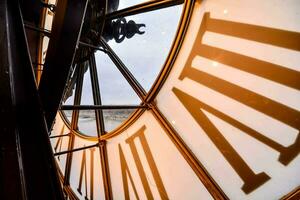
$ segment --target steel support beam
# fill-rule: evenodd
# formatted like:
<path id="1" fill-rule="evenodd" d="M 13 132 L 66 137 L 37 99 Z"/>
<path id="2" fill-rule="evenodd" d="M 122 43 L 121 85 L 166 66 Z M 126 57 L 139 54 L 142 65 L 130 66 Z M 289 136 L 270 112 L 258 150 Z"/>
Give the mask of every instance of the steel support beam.
<path id="1" fill-rule="evenodd" d="M 63 0 L 58 2 L 51 32 L 51 36 L 44 66 L 44 68 L 39 87 L 39 90 L 46 117 L 46 121 L 49 128 L 51 127 L 54 120 L 62 98 L 65 86 L 66 85 L 70 69 L 73 62 L 83 23 L 88 0 Z"/>
<path id="2" fill-rule="evenodd" d="M 0 185 L 0 199 L 24 199 L 37 200 L 41 199 L 52 200 L 59 200 L 64 199 L 59 180 L 51 146 L 48 136 L 44 117 L 42 111 L 30 59 L 21 12 L 18 0 L 0 0 L 0 78 L 1 82 L 0 87 Z"/>
<path id="3" fill-rule="evenodd" d="M 111 20 L 129 16 L 143 13 L 161 9 L 177 5 L 184 3 L 184 0 L 151 0 L 153 1 L 149 1 L 133 6 L 120 10 L 115 11 L 106 15 L 106 20 Z"/>
<path id="4" fill-rule="evenodd" d="M 63 137 L 70 136 L 70 134 L 64 134 L 60 135 L 57 135 L 48 137 L 51 139 L 54 138 L 58 138 Z"/>
<path id="5" fill-rule="evenodd" d="M 77 64 L 80 66 L 76 66 L 76 73 L 78 74 L 76 82 L 75 96 L 74 99 L 74 105 L 79 105 L 81 101 L 82 94 L 82 90 L 84 75 L 84 63 L 80 63 L 82 64 Z M 73 156 L 72 152 L 71 152 L 67 154 L 64 180 L 64 185 L 69 185 L 70 183 L 70 178 L 71 168 Z M 72 112 L 71 125 L 71 132 L 78 130 L 79 111 L 77 110 L 76 110 Z M 69 142 L 68 145 L 68 149 L 69 151 L 73 149 L 74 148 L 75 136 L 74 134 L 70 134 Z"/>
<path id="6" fill-rule="evenodd" d="M 24 24 L 24 27 L 27 29 L 31 30 L 36 31 L 43 34 L 48 37 L 52 36 L 51 35 L 51 31 L 50 31 L 46 29 L 44 29 L 37 27 L 34 26 L 29 24 Z"/>
<path id="7" fill-rule="evenodd" d="M 148 108 L 148 106 L 144 105 L 73 105 L 64 105 L 59 109 L 64 110 L 102 110 L 109 109 L 107 110 L 116 109 L 133 109 L 144 108 Z"/>
<path id="8" fill-rule="evenodd" d="M 95 110 L 96 119 L 97 131 L 98 140 L 98 144 L 100 155 L 100 159 L 102 171 L 104 189 L 105 193 L 105 199 L 113 199 L 112 194 L 112 189 L 110 177 L 109 172 L 110 174 L 109 168 L 107 152 L 106 145 L 105 141 L 101 141 L 100 136 L 105 134 L 105 126 L 103 114 L 102 110 Z M 93 94 L 93 98 L 95 106 L 97 106 L 101 107 L 102 105 L 100 89 L 97 71 L 96 63 L 95 59 L 95 55 L 94 54 L 90 56 L 89 63 L 91 79 L 92 88 Z"/>
<path id="9" fill-rule="evenodd" d="M 69 153 L 71 153 L 79 151 L 86 149 L 93 148 L 93 147 L 97 147 L 98 145 L 98 143 L 93 145 L 87 146 L 86 146 L 70 150 L 68 150 L 60 152 L 54 153 L 54 156 L 57 156 Z"/>
<path id="10" fill-rule="evenodd" d="M 80 41 L 79 44 L 81 46 L 92 48 L 94 50 L 98 50 L 106 53 L 105 49 L 98 47 L 94 45 L 90 44 Z"/>

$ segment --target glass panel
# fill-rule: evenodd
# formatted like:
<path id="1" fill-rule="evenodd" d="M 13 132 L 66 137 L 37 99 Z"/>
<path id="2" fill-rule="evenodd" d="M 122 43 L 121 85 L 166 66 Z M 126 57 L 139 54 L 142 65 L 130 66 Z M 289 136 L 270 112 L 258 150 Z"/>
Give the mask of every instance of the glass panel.
<path id="1" fill-rule="evenodd" d="M 84 76 L 82 90 L 81 105 L 94 105 L 93 94 L 92 86 L 91 81 L 90 71 L 89 67 L 88 62 L 85 62 L 84 69 Z"/>
<path id="2" fill-rule="evenodd" d="M 85 135 L 90 136 L 97 136 L 97 131 L 95 115 L 95 111 L 93 110 L 80 110 L 79 113 L 78 126 L 78 130 Z M 84 69 L 84 76 L 82 90 L 81 102 L 80 105 L 94 105 L 93 94 L 90 71 L 89 67 L 88 62 L 85 62 Z"/>
<path id="3" fill-rule="evenodd" d="M 82 110 L 79 112 L 78 129 L 79 131 L 85 135 L 90 136 L 97 136 L 97 129 L 96 124 L 95 111 L 93 110 Z"/>
<path id="4" fill-rule="evenodd" d="M 63 112 L 69 122 L 71 122 L 72 116 L 73 111 L 71 110 L 64 110 Z"/>
<path id="5" fill-rule="evenodd" d="M 95 54 L 98 74 L 102 103 L 104 105 L 136 105 L 140 103 L 140 99 L 130 85 L 107 55 L 102 52 L 98 51 Z"/>
<path id="6" fill-rule="evenodd" d="M 105 127 L 106 131 L 108 132 L 113 130 L 128 118 L 135 110 L 136 109 L 114 109 L 110 110 L 103 110 L 104 119 Z"/>
<path id="7" fill-rule="evenodd" d="M 142 3 L 148 1 L 146 0 L 112 0 L 114 1 L 109 1 L 108 4 L 108 11 L 109 13 L 115 11 L 115 10 L 119 10 L 129 7 Z"/>
<path id="8" fill-rule="evenodd" d="M 74 81 L 74 84 L 71 84 L 70 89 L 66 89 L 64 98 L 62 102 L 62 105 L 73 105 L 74 103 L 75 89 L 76 87 L 75 80 L 71 80 Z M 69 122 L 71 122 L 72 114 L 73 111 L 71 110 L 64 110 L 62 111 L 63 113 L 66 117 Z"/>
<path id="9" fill-rule="evenodd" d="M 131 20 L 138 24 L 145 24 L 146 27 L 141 27 L 139 31 L 145 31 L 143 35 L 136 34 L 131 38 L 126 38 L 120 43 L 116 43 L 114 39 L 113 39 L 108 42 L 111 47 L 124 63 L 144 88 L 148 92 L 159 73 L 166 59 L 175 36 L 182 10 L 182 5 L 181 5 L 171 7 L 150 12 L 127 17 L 126 18 L 127 23 Z"/>

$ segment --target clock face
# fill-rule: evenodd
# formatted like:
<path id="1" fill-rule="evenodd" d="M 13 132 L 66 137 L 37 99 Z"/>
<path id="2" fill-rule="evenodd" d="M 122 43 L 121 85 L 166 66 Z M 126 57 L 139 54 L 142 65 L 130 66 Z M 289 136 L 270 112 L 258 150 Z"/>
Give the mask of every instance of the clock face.
<path id="1" fill-rule="evenodd" d="M 130 39 L 126 38 L 120 43 L 113 39 L 104 42 L 101 46 L 114 52 L 141 87 L 143 92 L 119 72 L 113 57 L 98 50 L 92 57 L 95 62 L 89 61 L 81 65 L 81 73 L 75 74 L 78 67 L 74 67 L 74 89 L 68 90 L 62 108 L 70 108 L 74 105 L 97 106 L 102 109 L 77 110 L 65 109 L 58 114 L 50 137 L 66 194 L 72 199 L 249 199 L 296 199 L 299 194 L 300 176 L 300 135 L 300 23 L 300 4 L 295 0 L 290 0 L 283 3 L 279 0 L 265 1 L 222 1 L 206 0 L 200 1 L 159 1 L 148 5 L 142 1 L 136 6 L 130 2 L 119 2 L 119 11 L 110 11 L 117 13 L 128 7 L 126 12 L 145 4 L 156 9 L 147 12 L 125 17 L 127 22 L 145 23 L 144 34 L 134 36 Z M 95 79 L 99 80 L 98 85 L 101 98 L 102 108 L 95 96 Z M 154 4 L 169 5 L 173 2 L 169 8 L 162 8 Z"/>

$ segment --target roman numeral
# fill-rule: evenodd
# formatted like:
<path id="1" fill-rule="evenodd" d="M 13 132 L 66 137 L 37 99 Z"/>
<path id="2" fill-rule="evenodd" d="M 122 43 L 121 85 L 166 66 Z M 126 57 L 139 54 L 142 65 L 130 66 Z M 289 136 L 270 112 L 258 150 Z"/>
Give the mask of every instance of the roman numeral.
<path id="1" fill-rule="evenodd" d="M 125 198 L 126 200 L 130 199 L 129 196 L 129 192 L 128 185 L 127 174 L 128 176 L 133 189 L 136 199 L 140 200 L 135 186 L 128 166 L 122 149 L 120 144 L 118 144 L 120 160 L 122 173 L 123 186 Z"/>
<path id="2" fill-rule="evenodd" d="M 202 39 L 205 32 L 208 31 L 227 35 L 259 42 L 290 49 L 300 51 L 300 33 L 276 29 L 228 21 L 210 18 L 210 13 L 205 13 L 195 42 L 186 64 L 186 66 L 179 77 L 181 81 L 185 77 L 191 67 L 193 58 L 198 55 L 224 64 L 249 73 L 262 77 L 287 86 L 300 90 L 300 72 L 278 65 L 260 60 L 236 53 L 204 44 L 202 44 Z"/>
<path id="3" fill-rule="evenodd" d="M 146 127 L 144 126 L 134 134 L 125 140 L 129 146 L 137 168 L 143 187 L 148 200 L 153 200 L 154 198 L 149 185 L 146 174 L 139 156 L 136 146 L 134 142 L 135 140 L 139 140 L 141 144 L 147 160 L 149 166 L 160 195 L 161 199 L 169 199 L 167 194 L 161 178 L 156 165 L 154 161 L 152 153 L 151 153 L 149 145 L 144 134 Z M 140 199 L 133 181 L 131 174 L 122 149 L 119 143 L 119 149 L 120 161 L 122 173 L 123 187 L 126 200 L 129 199 L 129 194 L 127 176 L 128 175 L 130 181 L 136 197 L 138 199 Z"/>
<path id="4" fill-rule="evenodd" d="M 87 173 L 86 154 L 86 150 L 83 150 L 82 159 L 81 164 L 79 181 L 77 190 L 82 196 L 82 183 L 84 179 L 85 187 L 85 200 L 93 200 L 94 198 L 94 194 L 93 190 L 94 186 L 94 154 L 95 148 L 90 148 L 90 183 L 88 183 L 87 178 Z M 88 199 L 88 197 L 88 184 L 90 184 L 90 194 Z"/>
<path id="5" fill-rule="evenodd" d="M 207 45 L 202 44 L 202 39 L 205 32 L 209 31 L 264 43 L 286 48 L 299 51 L 300 49 L 300 33 L 276 29 L 210 18 L 209 13 L 205 13 L 195 42 L 186 64 L 180 75 L 179 79 L 188 78 L 208 87 L 248 106 L 256 110 L 282 122 L 300 131 L 300 113 L 296 110 L 263 96 L 219 78 L 202 71 L 192 68 L 192 61 L 197 56 L 201 56 L 247 72 L 299 90 L 300 88 L 300 73 L 296 71 L 277 65 L 260 60 Z M 242 189 L 245 193 L 250 193 L 271 178 L 265 172 L 255 174 L 247 164 L 225 138 L 222 134 L 207 117 L 201 109 L 208 111 L 223 120 L 241 130 L 252 137 L 280 153 L 279 160 L 282 164 L 287 165 L 299 154 L 300 148 L 300 138 L 299 133 L 294 144 L 284 147 L 258 132 L 202 102 L 174 87 L 173 92 L 189 112 L 237 173 L 244 182 Z"/>
<path id="6" fill-rule="evenodd" d="M 264 173 L 255 174 L 247 164 L 225 138 L 219 130 L 218 130 L 201 109 L 207 110 L 208 112 L 212 111 L 212 113 L 228 122 L 233 125 L 237 125 L 238 123 L 238 128 L 242 127 L 248 131 L 247 133 L 250 135 L 255 132 L 256 135 L 261 135 L 256 132 L 248 127 L 225 115 L 220 112 L 215 110 L 202 102 L 188 95 L 181 91 L 176 88 L 173 88 L 173 91 L 177 97 L 193 117 L 199 125 L 206 133 L 207 135 L 230 164 L 244 182 L 242 189 L 245 193 L 249 193 L 270 179 L 268 175 Z"/>

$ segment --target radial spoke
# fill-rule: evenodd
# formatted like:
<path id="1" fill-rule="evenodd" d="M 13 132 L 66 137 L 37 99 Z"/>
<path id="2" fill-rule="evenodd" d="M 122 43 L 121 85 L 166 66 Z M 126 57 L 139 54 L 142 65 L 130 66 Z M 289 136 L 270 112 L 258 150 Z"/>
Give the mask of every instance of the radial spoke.
<path id="1" fill-rule="evenodd" d="M 101 96 L 99 84 L 97 71 L 96 66 L 95 56 L 93 53 L 90 57 L 89 62 L 90 72 L 92 88 L 93 93 L 93 97 L 94 103 L 96 107 L 102 105 L 101 98 Z M 105 134 L 105 127 L 103 114 L 102 110 L 97 109 L 96 111 L 95 109 L 96 122 L 98 139 L 100 139 L 100 136 L 104 134 Z"/>
<path id="2" fill-rule="evenodd" d="M 90 44 L 80 41 L 79 40 L 79 45 L 92 48 L 92 49 L 101 51 L 105 52 L 105 50 L 94 45 Z"/>
<path id="3" fill-rule="evenodd" d="M 74 105 L 79 105 L 81 101 L 82 92 L 82 88 L 84 75 L 84 70 L 82 66 L 80 67 L 76 67 L 78 75 L 77 78 L 76 86 L 75 91 Z M 66 163 L 65 173 L 64 182 L 65 185 L 69 185 L 70 175 L 72 160 L 73 155 L 71 151 L 70 153 L 67 154 Z M 76 130 L 77 130 L 78 125 L 79 111 L 75 110 L 72 114 L 71 127 L 71 131 Z M 69 151 L 73 149 L 74 147 L 74 141 L 75 139 L 74 134 L 71 134 L 69 139 L 68 150 Z M 84 63 L 82 63 L 79 65 L 84 65 Z"/>
<path id="4" fill-rule="evenodd" d="M 51 138 L 49 139 L 62 137 L 71 136 L 68 134 L 63 134 L 61 135 L 57 135 L 48 137 Z"/>
<path id="5" fill-rule="evenodd" d="M 101 44 L 105 50 L 106 50 L 108 55 L 114 63 L 118 69 L 126 79 L 128 82 L 132 87 L 141 100 L 144 101 L 146 94 L 145 90 L 143 88 L 131 73 L 125 65 L 111 48 L 102 37 L 101 39 Z"/>
<path id="6" fill-rule="evenodd" d="M 51 31 L 49 30 L 38 27 L 36 27 L 32 25 L 28 24 L 24 24 L 24 27 L 27 29 L 39 32 L 43 34 L 48 37 L 50 37 L 51 33 Z"/>
<path id="7" fill-rule="evenodd" d="M 96 143 L 96 144 L 88 146 L 86 146 L 70 150 L 60 152 L 54 153 L 54 156 L 57 156 L 69 153 L 71 153 L 87 149 L 95 147 L 99 146 L 98 145 L 98 143 Z"/>
<path id="8" fill-rule="evenodd" d="M 82 94 L 82 90 L 84 75 L 84 67 L 82 66 L 77 68 L 78 70 L 78 74 L 77 79 L 75 92 L 74 105 L 80 105 Z M 77 129 L 78 123 L 79 113 L 78 111 L 74 111 L 72 114 L 71 129 L 72 131 Z M 83 63 L 79 65 L 84 65 L 84 63 Z"/>
<path id="9" fill-rule="evenodd" d="M 99 110 L 110 109 L 108 110 L 115 109 L 128 109 L 145 108 L 149 108 L 145 105 L 85 105 L 75 106 L 69 105 L 65 105 L 61 107 L 61 110 Z"/>
<path id="10" fill-rule="evenodd" d="M 115 19 L 132 15 L 139 14 L 151 11 L 169 7 L 181 4 L 185 1 L 183 0 L 156 0 L 152 1 L 149 1 L 130 7 L 120 10 L 107 14 L 106 17 L 107 20 L 111 20 Z"/>

